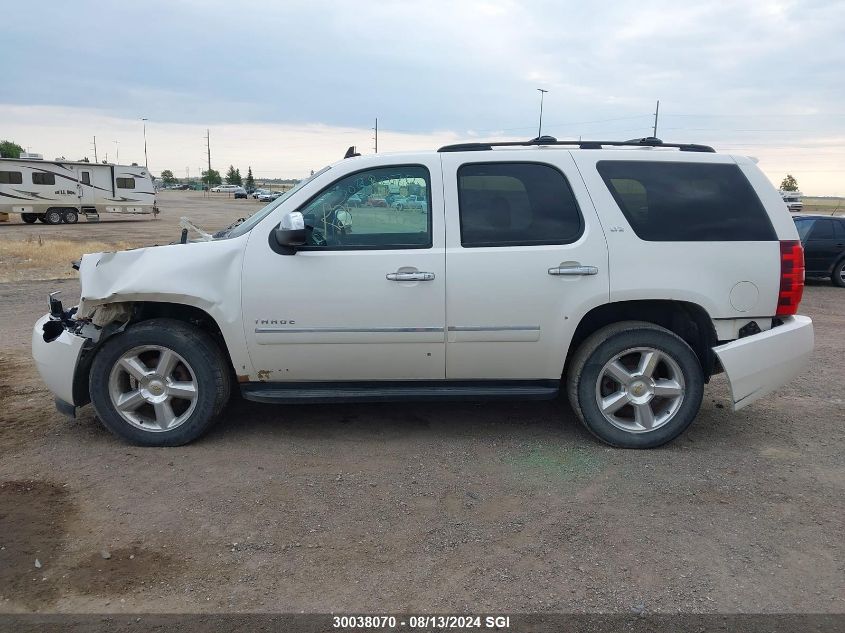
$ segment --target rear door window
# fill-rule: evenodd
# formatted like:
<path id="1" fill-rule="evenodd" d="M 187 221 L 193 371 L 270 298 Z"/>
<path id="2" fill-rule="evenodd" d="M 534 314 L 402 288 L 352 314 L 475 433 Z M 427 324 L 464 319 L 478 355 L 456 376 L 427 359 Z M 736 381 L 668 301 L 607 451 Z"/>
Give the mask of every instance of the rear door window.
<path id="1" fill-rule="evenodd" d="M 464 247 L 547 245 L 572 243 L 580 237 L 583 231 L 583 221 L 576 199 L 564 174 L 551 165 L 535 163 L 477 163 L 462 165 L 458 171 L 458 184 L 461 242 Z"/>
<path id="2" fill-rule="evenodd" d="M 752 187 L 737 165 L 731 164 L 648 161 L 624 161 L 606 160 L 597 162 L 597 170 L 634 231 L 641 239 L 649 241 L 768 241 L 777 239 L 767 213 Z"/>
<path id="3" fill-rule="evenodd" d="M 819 219 L 814 222 L 812 230 L 809 237 L 810 240 L 833 239 L 834 237 L 834 221 L 827 219 Z"/>

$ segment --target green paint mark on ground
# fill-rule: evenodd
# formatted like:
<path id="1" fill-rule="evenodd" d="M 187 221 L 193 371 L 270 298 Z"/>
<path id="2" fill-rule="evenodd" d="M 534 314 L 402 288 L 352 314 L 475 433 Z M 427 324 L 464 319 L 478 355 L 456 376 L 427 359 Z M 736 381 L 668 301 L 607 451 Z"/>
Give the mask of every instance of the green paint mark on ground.
<path id="1" fill-rule="evenodd" d="M 535 446 L 523 454 L 510 459 L 511 466 L 525 474 L 540 474 L 566 480 L 592 475 L 604 467 L 605 460 L 590 451 L 568 447 L 542 446 Z"/>

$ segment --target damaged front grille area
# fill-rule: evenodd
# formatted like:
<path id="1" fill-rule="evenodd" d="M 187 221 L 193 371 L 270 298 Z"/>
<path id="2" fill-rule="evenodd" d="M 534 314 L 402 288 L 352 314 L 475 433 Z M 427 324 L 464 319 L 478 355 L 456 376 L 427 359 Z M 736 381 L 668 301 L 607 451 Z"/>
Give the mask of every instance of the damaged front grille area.
<path id="1" fill-rule="evenodd" d="M 87 319 L 77 319 L 76 316 L 78 308 L 75 306 L 66 310 L 58 297 L 59 291 L 49 294 L 48 300 L 50 319 L 43 324 L 43 340 L 48 343 L 54 341 L 65 331 L 89 339 L 95 343 L 99 340 L 101 329 Z"/>

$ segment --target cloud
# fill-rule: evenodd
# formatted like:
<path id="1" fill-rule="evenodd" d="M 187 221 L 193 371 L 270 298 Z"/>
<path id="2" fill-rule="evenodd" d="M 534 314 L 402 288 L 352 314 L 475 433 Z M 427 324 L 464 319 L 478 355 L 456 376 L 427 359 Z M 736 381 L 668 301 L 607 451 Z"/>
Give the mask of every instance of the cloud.
<path id="1" fill-rule="evenodd" d="M 674 140 L 738 146 L 746 144 L 801 158 L 797 164 L 784 158 L 776 167 L 817 169 L 805 140 L 845 135 L 845 84 L 840 80 L 845 60 L 845 3 L 802 1 L 680 3 L 666 0 L 622 0 L 612 3 L 488 0 L 404 2 L 386 0 L 257 2 L 244 0 L 235 7 L 221 0 L 148 0 L 140 14 L 136 5 L 83 1 L 70 3 L 53 0 L 38 11 L 6 11 L 0 53 L 4 61 L 4 91 L 0 98 L 9 106 L 46 106 L 96 114 L 101 120 L 86 120 L 83 138 L 114 123 L 115 134 L 127 138 L 138 116 L 150 117 L 151 135 L 167 129 L 176 138 L 186 129 L 184 163 L 196 163 L 195 133 L 211 126 L 230 146 L 239 159 L 255 149 L 235 152 L 238 129 L 260 140 L 301 131 L 306 136 L 290 142 L 305 152 L 321 144 L 313 130 L 332 131 L 331 146 L 346 138 L 365 146 L 375 116 L 401 147 L 419 138 L 433 147 L 443 138 L 481 137 L 493 133 L 527 137 L 537 132 L 538 86 L 547 89 L 543 131 L 556 135 L 625 138 L 649 134 L 655 99 L 661 99 L 661 127 Z M 815 183 L 826 191 L 842 190 L 840 166 L 831 152 L 824 165 L 829 175 Z M 322 156 L 311 153 L 294 164 L 288 153 L 280 166 L 293 171 Z M 2 133 L 33 143 L 4 119 Z M 77 152 L 84 139 L 59 152 Z M 164 137 L 155 143 L 162 149 L 169 141 Z"/>

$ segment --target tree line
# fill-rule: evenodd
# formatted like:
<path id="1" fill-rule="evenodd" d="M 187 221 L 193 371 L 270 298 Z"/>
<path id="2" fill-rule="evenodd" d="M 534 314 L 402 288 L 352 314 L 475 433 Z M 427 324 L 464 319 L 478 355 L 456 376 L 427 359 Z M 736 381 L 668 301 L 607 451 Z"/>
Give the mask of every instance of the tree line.
<path id="1" fill-rule="evenodd" d="M 231 164 L 225 178 L 225 183 L 241 186 L 250 189 L 255 189 L 255 180 L 250 166 L 245 178 L 241 177 L 240 168 L 236 169 Z M 202 171 L 201 180 L 204 184 L 210 187 L 218 186 L 223 183 L 223 179 L 217 170 L 212 169 Z M 166 169 L 160 173 L 160 178 L 165 185 L 170 185 L 179 184 L 179 179 L 174 176 L 172 170 Z"/>
<path id="2" fill-rule="evenodd" d="M 226 183 L 241 186 L 250 189 L 255 189 L 255 182 L 250 165 L 246 177 L 242 178 L 239 168 L 237 169 L 231 164 L 225 178 Z M 24 149 L 21 145 L 9 140 L 0 140 L 0 158 L 19 158 Z M 217 186 L 223 183 L 223 179 L 218 171 L 211 169 L 202 172 L 201 181 L 210 187 Z M 799 187 L 796 179 L 790 173 L 781 182 L 780 189 L 784 191 L 797 191 Z M 170 169 L 161 171 L 160 178 L 165 185 L 172 185 L 180 183 Z M 86 156 L 81 162 L 90 162 Z"/>

